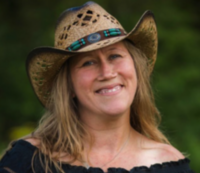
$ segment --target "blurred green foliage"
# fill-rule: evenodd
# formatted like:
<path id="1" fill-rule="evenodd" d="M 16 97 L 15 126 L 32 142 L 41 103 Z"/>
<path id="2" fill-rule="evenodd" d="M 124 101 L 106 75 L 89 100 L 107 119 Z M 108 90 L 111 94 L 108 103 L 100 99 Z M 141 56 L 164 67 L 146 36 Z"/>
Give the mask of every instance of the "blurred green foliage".
<path id="1" fill-rule="evenodd" d="M 163 131 L 169 138 L 173 145 L 183 152 L 188 153 L 191 161 L 191 166 L 196 172 L 200 172 L 200 168 L 198 164 L 200 157 L 200 115 L 200 59 L 199 57 L 200 51 L 199 47 L 200 43 L 200 22 L 199 13 L 200 1 L 196 0 L 187 0 L 183 1 L 177 0 L 150 0 L 95 0 L 100 4 L 120 21 L 126 30 L 130 31 L 144 11 L 148 9 L 153 10 L 157 22 L 159 37 L 159 46 L 158 57 L 154 71 L 152 75 L 152 84 L 155 92 L 156 102 L 159 109 L 163 116 L 161 127 Z M 0 125 L 0 153 L 4 150 L 10 141 L 30 133 L 37 125 L 37 123 L 43 113 L 43 109 L 34 94 L 31 87 L 26 74 L 25 63 L 27 55 L 33 48 L 46 45 L 53 46 L 54 40 L 54 29 L 56 21 L 62 11 L 70 7 L 82 5 L 86 0 L 72 1 L 50 0 L 37 0 L 33 1 L 25 0 L 7 0 L 0 2 L 0 19 L 1 23 L 0 30 Z"/>

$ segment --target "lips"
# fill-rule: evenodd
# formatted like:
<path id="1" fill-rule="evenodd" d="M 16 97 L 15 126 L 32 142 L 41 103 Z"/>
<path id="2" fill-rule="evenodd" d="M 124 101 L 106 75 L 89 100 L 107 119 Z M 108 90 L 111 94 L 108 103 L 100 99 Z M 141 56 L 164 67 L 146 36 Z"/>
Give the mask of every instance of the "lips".
<path id="1" fill-rule="evenodd" d="M 119 84 L 117 85 L 104 87 L 96 91 L 96 93 L 104 95 L 110 95 L 118 93 L 122 88 L 124 86 Z"/>

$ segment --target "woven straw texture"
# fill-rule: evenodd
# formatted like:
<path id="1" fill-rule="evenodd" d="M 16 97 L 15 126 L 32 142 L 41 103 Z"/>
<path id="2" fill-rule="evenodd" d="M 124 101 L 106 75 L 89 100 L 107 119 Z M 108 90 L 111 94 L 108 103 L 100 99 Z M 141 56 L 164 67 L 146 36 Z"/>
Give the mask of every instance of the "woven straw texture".
<path id="1" fill-rule="evenodd" d="M 70 57 L 78 53 L 90 51 L 98 49 L 115 43 L 120 41 L 124 39 L 128 39 L 133 42 L 135 46 L 145 53 L 149 61 L 149 75 L 152 71 L 156 60 L 157 52 L 157 30 L 156 25 L 153 14 L 149 11 L 146 11 L 142 16 L 131 32 L 130 31 L 127 35 L 126 32 L 119 22 L 99 5 L 93 2 L 88 2 L 82 6 L 74 8 L 69 9 L 63 12 L 58 20 L 55 33 L 55 47 L 42 47 L 34 49 L 28 56 L 27 61 L 27 72 L 33 88 L 37 96 L 43 105 L 46 106 L 50 93 L 52 86 L 53 81 L 60 69 L 64 62 Z M 74 51 L 69 51 L 68 48 L 76 41 L 95 33 L 106 30 L 112 29 L 114 28 L 120 29 L 123 33 L 116 36 L 110 36 L 103 39 L 87 45 Z"/>

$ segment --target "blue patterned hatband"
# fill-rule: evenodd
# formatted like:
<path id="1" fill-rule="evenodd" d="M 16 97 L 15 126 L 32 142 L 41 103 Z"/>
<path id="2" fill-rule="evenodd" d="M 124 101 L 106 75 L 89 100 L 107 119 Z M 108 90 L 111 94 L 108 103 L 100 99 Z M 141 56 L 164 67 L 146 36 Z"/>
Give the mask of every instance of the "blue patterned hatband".
<path id="1" fill-rule="evenodd" d="M 121 31 L 119 29 L 113 28 L 111 29 L 105 30 L 104 33 L 105 37 L 112 36 L 114 36 L 121 35 Z"/>
<path id="2" fill-rule="evenodd" d="M 109 28 L 111 29 L 103 30 L 99 31 L 95 33 L 93 33 L 82 38 L 74 42 L 68 47 L 66 49 L 70 51 L 76 51 L 84 47 L 89 45 L 100 41 L 105 40 L 111 37 L 117 37 L 126 35 L 125 31 L 121 29 L 117 28 Z"/>
<path id="3" fill-rule="evenodd" d="M 85 39 L 81 39 L 79 40 L 78 40 L 74 42 L 69 46 L 71 47 L 68 47 L 68 50 L 72 51 L 73 49 L 73 51 L 79 49 L 81 46 L 86 44 L 84 40 Z"/>
<path id="4" fill-rule="evenodd" d="M 90 43 L 94 43 L 99 41 L 101 39 L 101 35 L 98 33 L 92 33 L 94 34 L 90 34 L 87 38 L 87 39 Z"/>

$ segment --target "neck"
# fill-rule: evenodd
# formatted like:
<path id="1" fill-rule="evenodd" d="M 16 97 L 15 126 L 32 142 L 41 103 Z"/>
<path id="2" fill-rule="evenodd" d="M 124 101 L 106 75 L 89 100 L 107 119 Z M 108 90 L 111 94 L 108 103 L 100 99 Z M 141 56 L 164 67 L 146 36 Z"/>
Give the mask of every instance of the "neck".
<path id="1" fill-rule="evenodd" d="M 131 128 L 129 124 L 125 125 L 123 125 L 113 128 L 109 128 L 101 130 L 91 129 L 93 128 L 88 127 L 86 128 L 89 133 L 90 135 L 91 133 L 92 141 L 92 148 L 101 149 L 106 148 L 110 148 L 110 151 L 114 150 L 118 150 L 118 149 L 127 137 L 130 131 L 130 127 Z"/>
<path id="2" fill-rule="evenodd" d="M 108 121 L 93 121 L 83 121 L 85 127 L 87 131 L 90 135 L 90 137 L 84 140 L 86 142 L 84 143 L 85 149 L 85 159 L 88 165 L 102 168 L 117 158 L 117 156 L 121 154 L 122 152 L 126 147 L 129 140 L 130 130 L 131 130 L 130 119 L 129 115 L 123 115 L 125 116 L 120 116 L 117 118 L 112 118 L 106 120 Z"/>

